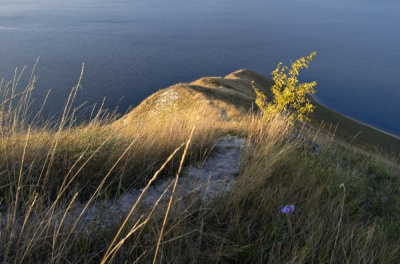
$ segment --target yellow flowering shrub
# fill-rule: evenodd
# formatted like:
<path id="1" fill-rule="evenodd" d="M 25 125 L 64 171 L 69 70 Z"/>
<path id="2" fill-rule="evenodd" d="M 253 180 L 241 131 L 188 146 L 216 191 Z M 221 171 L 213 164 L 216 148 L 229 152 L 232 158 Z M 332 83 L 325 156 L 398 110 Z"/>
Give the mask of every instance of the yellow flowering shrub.
<path id="1" fill-rule="evenodd" d="M 299 69 L 308 68 L 308 64 L 314 59 L 316 52 L 312 52 L 309 56 L 301 58 L 292 63 L 290 70 L 287 66 L 282 66 L 282 63 L 279 63 L 276 69 L 272 72 L 274 84 L 271 88 L 273 95 L 273 99 L 271 103 L 267 103 L 265 94 L 255 87 L 253 81 L 253 87 L 256 94 L 256 100 L 255 102 L 265 116 L 282 112 L 289 112 L 289 116 L 292 121 L 296 119 L 301 120 L 299 121 L 309 120 L 308 114 L 314 111 L 315 106 L 306 98 L 306 94 L 313 94 L 317 91 L 313 88 L 317 85 L 315 81 L 307 83 L 299 83 L 298 79 Z"/>

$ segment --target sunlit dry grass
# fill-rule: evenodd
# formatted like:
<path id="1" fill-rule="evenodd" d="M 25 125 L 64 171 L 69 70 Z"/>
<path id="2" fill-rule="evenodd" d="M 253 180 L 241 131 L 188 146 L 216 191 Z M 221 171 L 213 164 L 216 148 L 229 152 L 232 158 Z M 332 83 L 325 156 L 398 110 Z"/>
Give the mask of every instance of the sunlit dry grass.
<path id="1" fill-rule="evenodd" d="M 158 92 L 119 120 L 101 110 L 88 123 L 76 125 L 72 101 L 79 84 L 72 90 L 70 99 L 66 98 L 64 115 L 57 122 L 35 123 L 38 118 L 27 118 L 31 94 L 35 81 L 34 74 L 25 90 L 18 91 L 18 73 L 14 81 L 2 84 L 0 160 L 0 261 L 6 263 L 133 263 L 332 263 L 396 263 L 400 261 L 400 199 L 399 170 L 396 159 L 359 150 L 343 142 L 338 144 L 332 135 L 300 124 L 293 127 L 284 115 L 262 120 L 243 105 L 234 105 L 240 98 L 239 81 L 228 81 L 234 91 L 225 92 L 223 87 L 206 87 L 203 82 L 180 84 Z M 205 204 L 196 196 L 185 202 L 184 210 L 172 199 L 168 205 L 158 205 L 149 209 L 147 214 L 139 215 L 134 200 L 132 204 L 131 217 L 105 216 L 100 209 L 96 221 L 85 218 L 85 211 L 91 210 L 90 204 L 107 207 L 109 203 L 131 188 L 145 188 L 164 177 L 175 177 L 182 166 L 205 160 L 218 138 L 229 133 L 248 138 L 243 156 L 240 173 L 233 190 Z M 280 208 L 286 205 L 294 205 L 294 213 L 284 213 Z M 247 100 L 252 93 L 248 90 L 243 98 Z M 209 79 L 223 86 L 223 80 Z"/>

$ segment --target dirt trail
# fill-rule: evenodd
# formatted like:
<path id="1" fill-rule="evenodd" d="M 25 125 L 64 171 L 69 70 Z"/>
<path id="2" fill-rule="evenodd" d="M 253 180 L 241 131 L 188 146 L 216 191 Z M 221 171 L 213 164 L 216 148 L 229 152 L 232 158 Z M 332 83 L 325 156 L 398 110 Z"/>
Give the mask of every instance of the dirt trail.
<path id="1" fill-rule="evenodd" d="M 236 181 L 237 176 L 239 172 L 242 153 L 245 146 L 246 139 L 228 135 L 219 139 L 210 155 L 203 163 L 183 168 L 181 175 L 178 182 L 174 196 L 174 208 L 180 210 L 186 209 L 186 204 L 195 202 L 205 204 L 214 198 L 230 190 Z M 84 232 L 94 228 L 105 228 L 117 224 L 121 224 L 141 194 L 142 190 L 132 189 L 122 196 L 119 200 L 97 201 L 90 204 L 84 209 L 87 204 L 81 203 L 71 207 L 66 214 L 63 207 L 55 210 L 50 216 L 52 224 L 57 225 L 63 224 L 64 228 L 69 229 L 73 227 L 78 219 L 80 219 L 79 223 L 75 227 L 75 232 Z M 158 206 L 162 206 L 168 203 L 171 194 L 173 179 L 169 179 L 148 188 L 132 215 L 134 219 L 138 219 L 141 215 L 146 216 L 161 196 Z M 7 224 L 8 215 L 7 211 L 0 214 L 0 228 L 5 228 Z M 19 224 L 15 225 L 14 232 L 18 232 L 22 225 L 22 218 Z M 41 215 L 35 215 L 34 218 L 41 219 Z"/>
<path id="2" fill-rule="evenodd" d="M 204 163 L 183 168 L 181 175 L 178 182 L 174 196 L 175 205 L 184 208 L 186 202 L 193 202 L 193 198 L 206 204 L 211 199 L 216 197 L 230 190 L 236 181 L 236 178 L 239 172 L 242 153 L 245 146 L 246 139 L 228 135 L 219 139 L 213 151 Z M 95 203 L 87 208 L 83 218 L 84 222 L 101 222 L 103 227 L 107 226 L 116 220 L 121 220 L 127 215 L 143 190 L 133 189 L 122 196 L 118 201 L 110 202 L 106 205 L 99 203 Z M 170 198 L 172 186 L 174 179 L 169 179 L 148 188 L 134 212 L 133 217 L 140 215 L 145 215 L 154 205 L 158 199 L 162 196 L 159 206 L 167 203 Z M 77 209 L 74 216 L 81 210 Z M 81 209 L 85 205 L 79 205 Z"/>

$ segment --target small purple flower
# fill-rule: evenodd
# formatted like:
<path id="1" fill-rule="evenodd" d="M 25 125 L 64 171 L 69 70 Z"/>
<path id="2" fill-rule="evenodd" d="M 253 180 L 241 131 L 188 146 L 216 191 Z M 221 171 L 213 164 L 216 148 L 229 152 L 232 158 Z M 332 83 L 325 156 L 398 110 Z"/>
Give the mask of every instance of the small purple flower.
<path id="1" fill-rule="evenodd" d="M 295 209 L 295 205 L 293 204 L 288 204 L 290 205 L 280 206 L 279 207 L 281 212 L 285 214 L 290 214 L 294 213 Z"/>

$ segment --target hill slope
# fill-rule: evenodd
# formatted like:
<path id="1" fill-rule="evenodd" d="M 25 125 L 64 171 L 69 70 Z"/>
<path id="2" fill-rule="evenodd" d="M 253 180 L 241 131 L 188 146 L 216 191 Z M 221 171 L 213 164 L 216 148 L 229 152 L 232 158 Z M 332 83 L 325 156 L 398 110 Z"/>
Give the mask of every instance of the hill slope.
<path id="1" fill-rule="evenodd" d="M 163 114 L 170 113 L 174 111 L 185 111 L 189 109 L 196 109 L 199 105 L 207 103 L 215 110 L 220 112 L 222 117 L 230 118 L 241 114 L 255 108 L 254 102 L 255 94 L 252 87 L 251 82 L 254 81 L 256 87 L 263 91 L 266 95 L 268 100 L 272 100 L 272 94 L 269 87 L 273 84 L 272 79 L 249 70 L 238 70 L 224 77 L 204 77 L 190 83 L 178 84 L 162 90 L 152 95 L 144 101 L 132 111 L 122 118 L 126 124 L 131 120 L 136 120 L 151 116 L 158 112 Z M 321 129 L 324 133 L 328 133 L 345 144 L 349 144 L 365 150 L 391 154 L 400 155 L 400 138 L 388 134 L 356 121 L 341 114 L 321 104 L 313 98 L 310 98 L 317 107 L 311 115 L 312 123 L 315 129 Z M 121 126 L 121 120 L 114 125 Z"/>
<path id="2" fill-rule="evenodd" d="M 20 107 L 6 107 L 11 95 L 5 93 L 0 114 L 3 127 L 0 143 L 0 263 L 151 263 L 400 263 L 400 170 L 397 156 L 379 155 L 382 150 L 398 154 L 398 139 L 365 126 L 318 105 L 311 124 L 299 123 L 293 126 L 284 114 L 262 118 L 255 112 L 251 80 L 271 98 L 269 87 L 273 82 L 264 76 L 247 70 L 240 70 L 223 77 L 205 77 L 190 83 L 181 83 L 156 92 L 120 119 L 102 119 L 102 111 L 86 125 L 74 126 L 74 112 L 63 116 L 62 126 L 44 125 L 29 125 L 18 117 Z M 30 98 L 28 92 L 21 95 L 20 105 L 26 105 Z M 212 198 L 202 199 L 213 185 Z M 197 179 L 200 186 L 188 189 Z M 226 172 L 230 177 L 218 177 Z M 320 130 L 322 120 L 326 125 Z"/>

